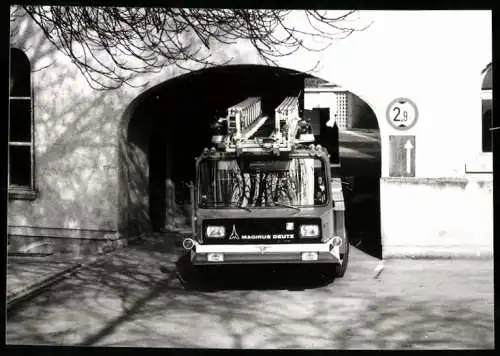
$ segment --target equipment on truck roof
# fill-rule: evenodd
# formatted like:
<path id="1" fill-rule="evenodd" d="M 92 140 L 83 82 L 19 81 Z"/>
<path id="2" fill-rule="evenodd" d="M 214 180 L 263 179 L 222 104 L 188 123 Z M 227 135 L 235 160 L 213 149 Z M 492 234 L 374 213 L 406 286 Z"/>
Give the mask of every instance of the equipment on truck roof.
<path id="1" fill-rule="evenodd" d="M 260 136 L 256 135 L 261 127 L 265 124 L 269 117 L 262 115 L 261 102 L 261 97 L 250 97 L 228 109 L 226 118 L 221 118 L 211 127 L 215 130 L 212 139 L 212 143 L 216 144 L 219 149 L 228 152 L 234 152 L 238 153 L 249 152 L 257 153 L 267 151 L 271 151 L 278 155 L 281 152 L 289 152 L 293 150 L 297 144 L 311 143 L 315 142 L 311 127 L 309 122 L 304 120 L 299 117 L 299 98 L 290 96 L 285 98 L 282 102 L 275 110 L 275 120 L 274 131 L 268 136 Z M 226 123 L 226 129 L 224 133 L 223 126 L 224 120 Z"/>

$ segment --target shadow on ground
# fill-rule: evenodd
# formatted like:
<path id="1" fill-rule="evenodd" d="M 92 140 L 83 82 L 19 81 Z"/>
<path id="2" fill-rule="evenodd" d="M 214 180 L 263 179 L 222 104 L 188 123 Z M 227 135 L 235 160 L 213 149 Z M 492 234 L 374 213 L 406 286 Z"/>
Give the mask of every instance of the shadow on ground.
<path id="1" fill-rule="evenodd" d="M 203 266 L 191 266 L 189 259 L 189 254 L 184 254 L 176 263 L 178 277 L 180 281 L 186 289 L 213 292 L 223 290 L 282 290 L 297 291 L 325 286 L 333 282 L 321 269 L 311 265 L 286 265 L 282 264 L 250 265 Z"/>
<path id="2" fill-rule="evenodd" d="M 8 313 L 6 339 L 8 344 L 62 344 L 69 345 L 246 348 L 374 348 L 493 348 L 493 339 L 492 272 L 489 268 L 485 272 L 461 267 L 461 278 L 448 278 L 459 268 L 446 261 L 437 276 L 435 272 L 404 270 L 395 266 L 382 274 L 380 279 L 374 279 L 369 264 L 353 259 L 346 277 L 329 284 L 310 282 L 310 275 L 287 269 L 283 271 L 233 270 L 235 277 L 216 281 L 227 288 L 215 292 L 189 291 L 184 289 L 177 277 L 177 268 L 182 269 L 183 260 L 172 243 L 150 241 L 118 251 L 100 263 L 80 271 L 71 278 L 55 286 L 26 305 Z M 466 287 L 462 279 L 470 282 Z M 301 290 L 293 290 L 298 285 Z"/>

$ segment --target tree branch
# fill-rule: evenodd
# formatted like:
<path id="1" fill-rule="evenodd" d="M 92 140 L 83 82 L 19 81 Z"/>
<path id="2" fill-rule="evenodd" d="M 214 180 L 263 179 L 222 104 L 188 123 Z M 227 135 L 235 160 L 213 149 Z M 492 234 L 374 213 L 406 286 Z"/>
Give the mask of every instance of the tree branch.
<path id="1" fill-rule="evenodd" d="M 290 55 L 300 50 L 320 52 L 327 48 L 329 44 L 319 48 L 311 48 L 307 39 L 320 38 L 330 42 L 367 28 L 356 29 L 345 24 L 356 11 L 346 11 L 335 17 L 315 10 L 295 11 L 286 10 L 220 9 L 124 8 L 107 7 L 45 6 L 24 5 L 22 16 L 17 9 L 11 10 L 11 23 L 20 17 L 28 15 L 57 49 L 68 55 L 94 89 L 103 90 L 118 88 L 125 84 L 132 86 L 131 79 L 145 73 L 156 72 L 173 65 L 187 70 L 190 63 L 204 67 L 222 64 L 213 59 L 212 53 L 219 47 L 233 44 L 240 40 L 248 41 L 265 63 L 275 66 L 278 58 Z M 304 16 L 306 28 L 297 28 L 297 24 L 288 25 L 287 21 L 292 13 Z"/>

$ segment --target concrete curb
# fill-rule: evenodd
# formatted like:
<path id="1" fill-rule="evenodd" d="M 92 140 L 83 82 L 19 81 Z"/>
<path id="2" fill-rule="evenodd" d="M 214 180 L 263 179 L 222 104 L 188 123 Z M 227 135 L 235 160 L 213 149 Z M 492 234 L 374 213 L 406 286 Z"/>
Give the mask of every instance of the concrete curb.
<path id="1" fill-rule="evenodd" d="M 384 260 L 388 261 L 392 260 L 396 261 L 401 260 L 401 261 L 408 260 L 453 260 L 460 261 L 458 260 L 481 261 L 489 261 L 495 258 L 491 255 L 482 255 L 464 254 L 460 255 L 448 254 L 400 254 L 394 255 L 384 256 Z"/>
<path id="2" fill-rule="evenodd" d="M 464 260 L 491 260 L 494 256 L 492 248 L 486 247 L 466 247 L 456 246 L 452 248 L 451 247 L 435 246 L 430 246 L 394 247 L 390 246 L 390 247 L 383 248 L 383 259 L 388 260 L 393 259 L 398 260 L 410 259 L 421 260 L 426 259 L 431 260 L 435 259 Z"/>
<path id="3" fill-rule="evenodd" d="M 108 255 L 103 255 L 84 263 L 79 263 L 66 268 L 63 270 L 40 280 L 28 286 L 18 289 L 7 295 L 6 308 L 9 310 L 20 302 L 27 300 L 35 296 L 41 292 L 46 288 L 55 284 L 84 268 L 88 267 L 100 261 Z"/>

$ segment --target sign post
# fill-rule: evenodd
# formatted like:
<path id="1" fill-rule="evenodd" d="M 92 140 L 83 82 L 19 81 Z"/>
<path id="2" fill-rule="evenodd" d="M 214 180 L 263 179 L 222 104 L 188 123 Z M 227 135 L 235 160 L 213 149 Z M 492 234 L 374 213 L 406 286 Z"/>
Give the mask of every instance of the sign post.
<path id="1" fill-rule="evenodd" d="M 399 135 L 395 136 L 389 136 L 390 150 L 390 162 L 389 177 L 415 177 L 415 135 Z"/>

